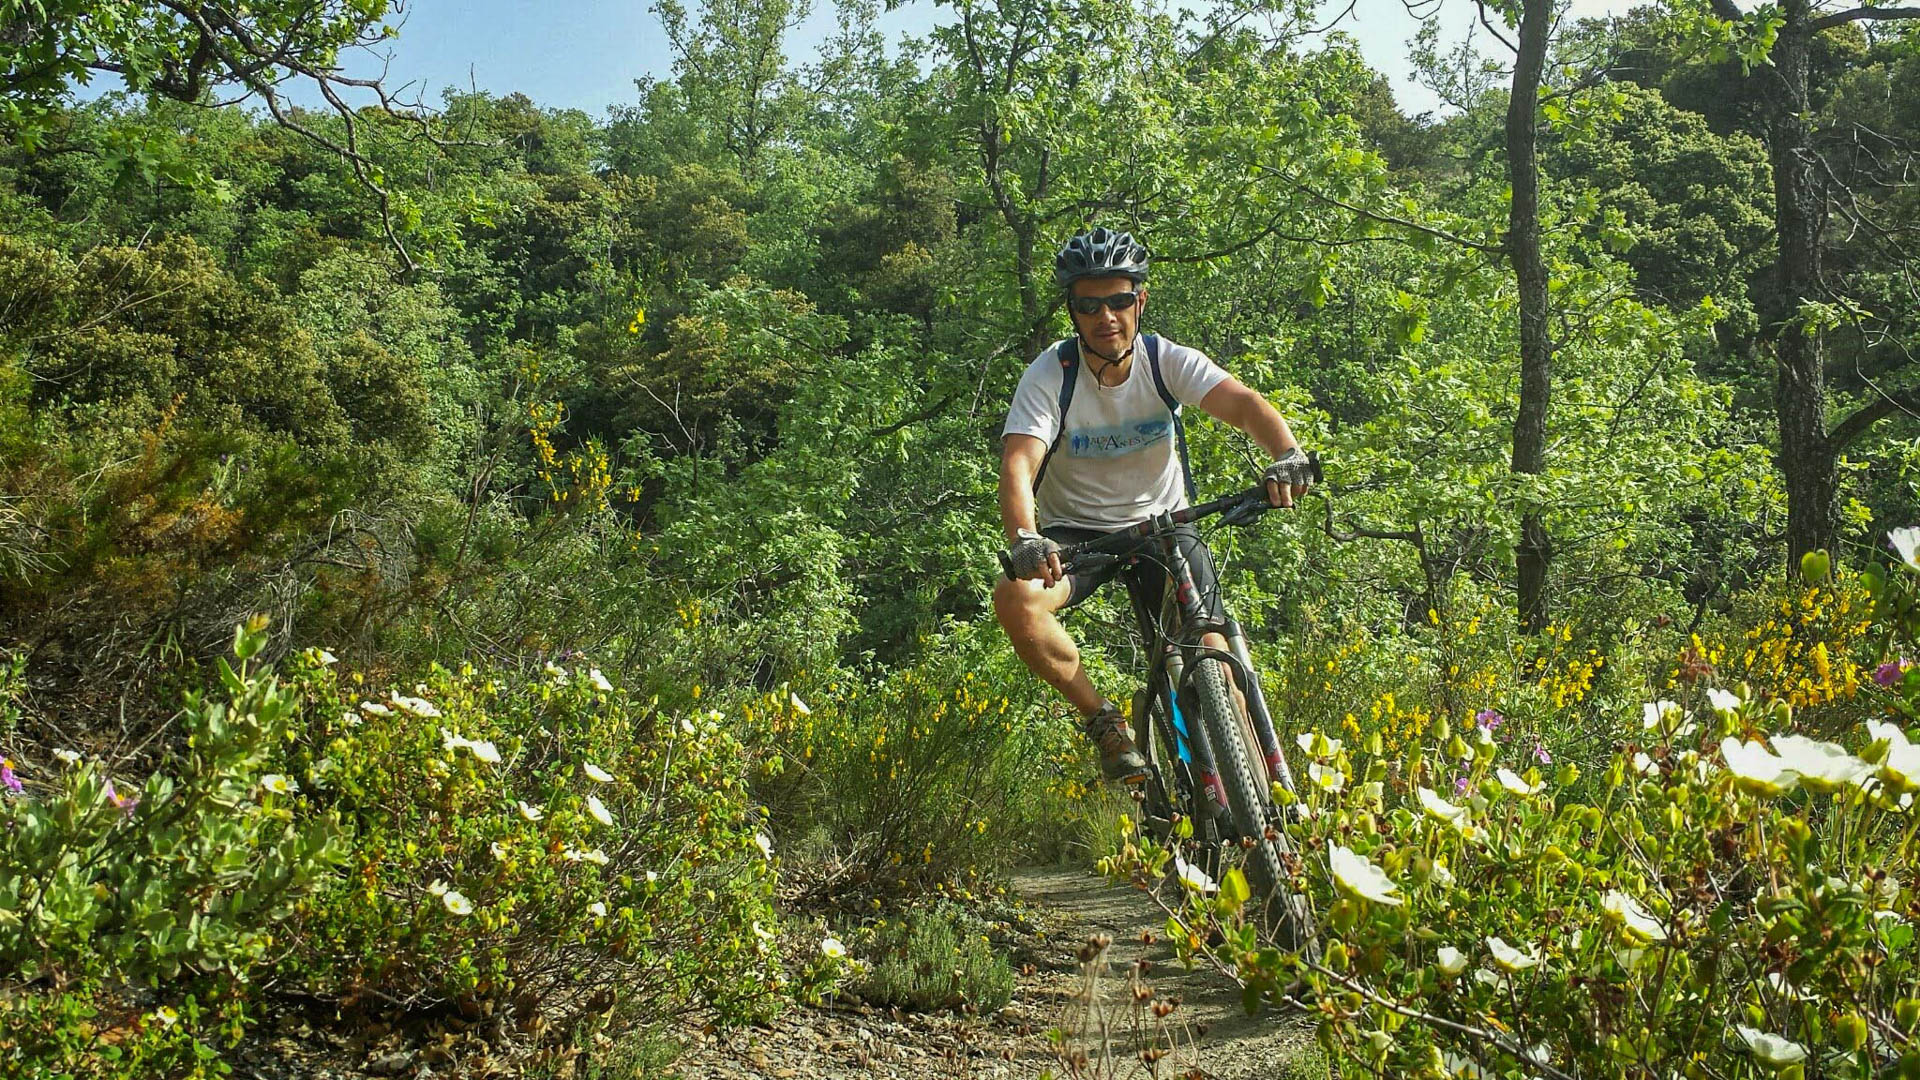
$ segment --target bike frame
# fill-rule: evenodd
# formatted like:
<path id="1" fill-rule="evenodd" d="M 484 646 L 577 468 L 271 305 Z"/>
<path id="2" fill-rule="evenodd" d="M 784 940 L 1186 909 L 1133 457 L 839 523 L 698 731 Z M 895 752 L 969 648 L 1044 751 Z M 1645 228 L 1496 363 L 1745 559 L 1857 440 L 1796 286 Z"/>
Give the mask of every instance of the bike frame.
<path id="1" fill-rule="evenodd" d="M 1161 734 L 1174 753 L 1167 766 L 1187 770 L 1188 789 L 1197 804 L 1192 808 L 1212 820 L 1225 812 L 1229 803 L 1205 726 L 1187 723 L 1178 703 L 1198 659 L 1215 658 L 1229 666 L 1246 701 L 1248 716 L 1269 777 L 1294 790 L 1293 781 L 1240 624 L 1229 616 L 1216 620 L 1209 618 L 1192 577 L 1191 569 L 1173 527 L 1219 514 L 1228 523 L 1247 524 L 1268 508 L 1263 489 L 1256 488 L 1199 505 L 1160 514 L 1149 520 L 1064 550 L 1063 557 L 1074 562 L 1094 556 L 1117 560 L 1132 557 L 1158 557 L 1167 570 L 1167 586 L 1156 621 L 1136 605 L 1136 614 L 1150 653 L 1146 707 L 1159 702 L 1166 725 Z M 1149 769 L 1162 794 L 1171 791 L 1148 743 Z M 1202 638 L 1217 630 L 1228 645 L 1225 651 L 1207 647 Z"/>

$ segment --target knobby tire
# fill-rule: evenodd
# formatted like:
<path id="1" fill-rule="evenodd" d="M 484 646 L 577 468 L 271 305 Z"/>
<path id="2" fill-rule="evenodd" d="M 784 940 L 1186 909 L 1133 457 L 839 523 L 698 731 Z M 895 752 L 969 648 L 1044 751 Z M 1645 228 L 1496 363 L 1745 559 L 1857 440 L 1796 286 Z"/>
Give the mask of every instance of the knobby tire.
<path id="1" fill-rule="evenodd" d="M 1234 695 L 1227 664 L 1217 659 L 1200 659 L 1192 677 L 1191 691 L 1201 720 L 1205 725 L 1226 790 L 1235 833 L 1254 840 L 1243 863 L 1259 923 L 1271 927 L 1281 945 L 1294 950 L 1307 949 L 1317 953 L 1310 917 L 1303 898 L 1292 893 L 1284 856 L 1291 848 L 1283 831 L 1273 841 L 1265 837 L 1269 823 L 1279 830 L 1279 817 L 1273 811 L 1265 761 L 1256 749 L 1251 725 Z"/>

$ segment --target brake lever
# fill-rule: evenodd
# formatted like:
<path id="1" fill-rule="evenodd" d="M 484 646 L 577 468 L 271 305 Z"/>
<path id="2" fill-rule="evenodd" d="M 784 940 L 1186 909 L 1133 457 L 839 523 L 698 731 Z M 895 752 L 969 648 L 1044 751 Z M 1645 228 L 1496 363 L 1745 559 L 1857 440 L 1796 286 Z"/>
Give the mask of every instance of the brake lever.
<path id="1" fill-rule="evenodd" d="M 1264 495 L 1258 496 L 1249 495 L 1234 507 L 1222 513 L 1221 518 L 1223 523 L 1236 526 L 1249 525 L 1267 510 L 1272 508 L 1266 501 Z"/>
<path id="2" fill-rule="evenodd" d="M 1086 552 L 1069 561 L 1063 568 L 1069 574 L 1076 572 L 1083 573 L 1093 572 L 1122 561 L 1123 556 L 1102 552 Z"/>

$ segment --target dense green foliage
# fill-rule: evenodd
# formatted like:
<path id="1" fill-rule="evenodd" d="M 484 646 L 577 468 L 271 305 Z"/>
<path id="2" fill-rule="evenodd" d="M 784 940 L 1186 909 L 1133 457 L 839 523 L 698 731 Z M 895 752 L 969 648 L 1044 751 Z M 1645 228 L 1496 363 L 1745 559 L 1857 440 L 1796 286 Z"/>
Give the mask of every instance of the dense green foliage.
<path id="1" fill-rule="evenodd" d="M 1769 701 L 1824 738 L 1856 726 L 1875 666 L 1908 655 L 1859 629 L 1830 583 L 1783 592 L 1786 510 L 1774 392 L 1776 214 L 1768 127 L 1743 96 L 1765 27 L 1655 11 L 1563 30 L 1541 113 L 1542 229 L 1555 344 L 1547 471 L 1513 472 L 1518 298 L 1503 246 L 1508 212 L 1500 89 L 1431 53 L 1415 59 L 1458 106 L 1443 117 L 1405 118 L 1353 48 L 1133 3 L 949 2 L 930 38 L 890 54 L 862 3 L 805 65 L 781 53 L 800 4 L 659 5 L 681 64 L 599 119 L 510 96 L 453 93 L 420 131 L 379 109 L 270 116 L 206 103 L 235 69 L 194 60 L 201 31 L 159 8 L 124 24 L 81 23 L 101 4 L 58 5 L 0 38 L 0 728 L 0 818 L 0 1060 L 132 1075 L 206 1073 L 279 995 L 364 1010 L 508 1015 L 543 1053 L 589 1045 L 604 1017 L 754 1016 L 847 974 L 772 903 L 894 900 L 1029 860 L 1111 851 L 1089 761 L 1061 702 L 1021 668 L 989 614 L 999 423 L 1021 369 L 1066 326 L 1048 282 L 1055 245 L 1085 224 L 1127 226 L 1155 250 L 1147 328 L 1201 348 L 1279 407 L 1330 468 L 1324 500 L 1213 538 L 1230 607 L 1249 629 L 1283 728 L 1346 740 L 1345 794 L 1380 781 L 1370 821 L 1412 833 L 1411 793 L 1482 710 L 1502 715 L 1503 764 L 1577 763 L 1587 777 L 1565 797 L 1601 806 L 1619 746 L 1712 754 L 1641 735 L 1637 711 L 1707 665 L 1753 691 L 1723 725 L 1779 732 Z M 1834 168 L 1825 293 L 1794 316 L 1825 337 L 1839 456 L 1840 582 L 1920 510 L 1914 390 L 1903 168 L 1920 108 L 1909 48 L 1848 23 L 1820 36 L 1811 123 Z M 873 995 L 928 1006 L 1003 1000 L 1006 969 L 970 952 L 963 989 L 915 974 L 954 930 L 933 917 L 847 936 L 902 963 L 864 971 Z M 1611 783 L 1652 837 L 1678 814 L 1715 836 L 1726 788 L 1664 770 Z M 379 6 L 327 4 L 310 28 L 268 3 L 247 17 L 295 36 L 290 61 L 330 72 L 337 47 L 379 33 Z M 1124 700 L 1137 657 L 1123 599 L 1102 595 L 1071 620 L 1101 690 Z M 1477 750 L 1457 768 L 1532 852 L 1595 838 L 1589 825 L 1503 798 Z M 1514 627 L 1516 521 L 1536 512 L 1553 540 L 1545 633 Z M 1412 996 L 1445 987 L 1385 944 L 1413 924 L 1353 919 L 1352 968 Z M 1241 488 L 1263 464 L 1240 434 L 1195 415 L 1188 429 L 1201 490 Z M 1328 1029 L 1357 1067 L 1425 1068 L 1431 1037 L 1360 1051 L 1361 1007 Z M 78 72 L 126 61 L 147 96 L 63 97 Z M 1507 861 L 1450 852 L 1459 889 L 1510 889 Z M 1620 878 L 1624 847 L 1591 844 L 1582 865 Z M 115 1031 L 113 1066 L 80 1033 Z M 1785 858 L 1749 835 L 1741 857 Z"/>

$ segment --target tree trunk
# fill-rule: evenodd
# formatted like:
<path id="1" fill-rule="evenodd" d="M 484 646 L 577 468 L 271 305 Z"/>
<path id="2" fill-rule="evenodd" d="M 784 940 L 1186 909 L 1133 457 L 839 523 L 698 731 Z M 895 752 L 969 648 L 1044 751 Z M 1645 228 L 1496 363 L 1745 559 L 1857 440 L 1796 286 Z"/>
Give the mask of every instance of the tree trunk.
<path id="1" fill-rule="evenodd" d="M 1042 302 L 1037 274 L 1040 270 L 1034 265 L 1037 227 L 1030 216 L 1024 216 L 1016 228 L 1016 273 L 1018 278 L 1023 324 L 1031 329 L 1021 357 L 1023 361 L 1033 358 L 1053 340 L 1050 330 L 1041 322 Z M 1050 264 L 1045 269 L 1050 281 L 1052 269 Z"/>
<path id="2" fill-rule="evenodd" d="M 1821 278 L 1821 234 L 1825 216 L 1825 195 L 1816 176 L 1814 150 L 1807 120 L 1810 31 L 1808 0 L 1786 0 L 1783 11 L 1786 20 L 1771 51 L 1771 68 L 1757 72 L 1764 106 L 1775 191 L 1777 243 L 1776 290 L 1765 314 L 1767 330 L 1773 336 L 1776 361 L 1776 409 L 1780 439 L 1780 461 L 1788 498 L 1788 568 L 1795 573 L 1802 555 L 1815 549 L 1831 549 L 1838 531 L 1836 451 L 1827 433 L 1823 343 L 1818 332 L 1807 329 L 1799 314 L 1802 302 L 1817 297 Z"/>
<path id="3" fill-rule="evenodd" d="M 1523 0 L 1518 50 L 1505 128 L 1507 161 L 1512 193 L 1507 244 L 1518 284 L 1521 376 L 1520 399 L 1514 427 L 1512 468 L 1515 473 L 1537 475 L 1546 471 L 1546 433 L 1553 353 L 1548 324 L 1548 277 L 1542 254 L 1538 212 L 1538 169 L 1536 157 L 1538 97 L 1552 17 L 1552 0 Z M 1524 632 L 1537 633 L 1547 622 L 1547 572 L 1551 557 L 1551 543 L 1543 521 L 1543 508 L 1527 503 L 1523 512 L 1516 552 L 1519 622 Z"/>

